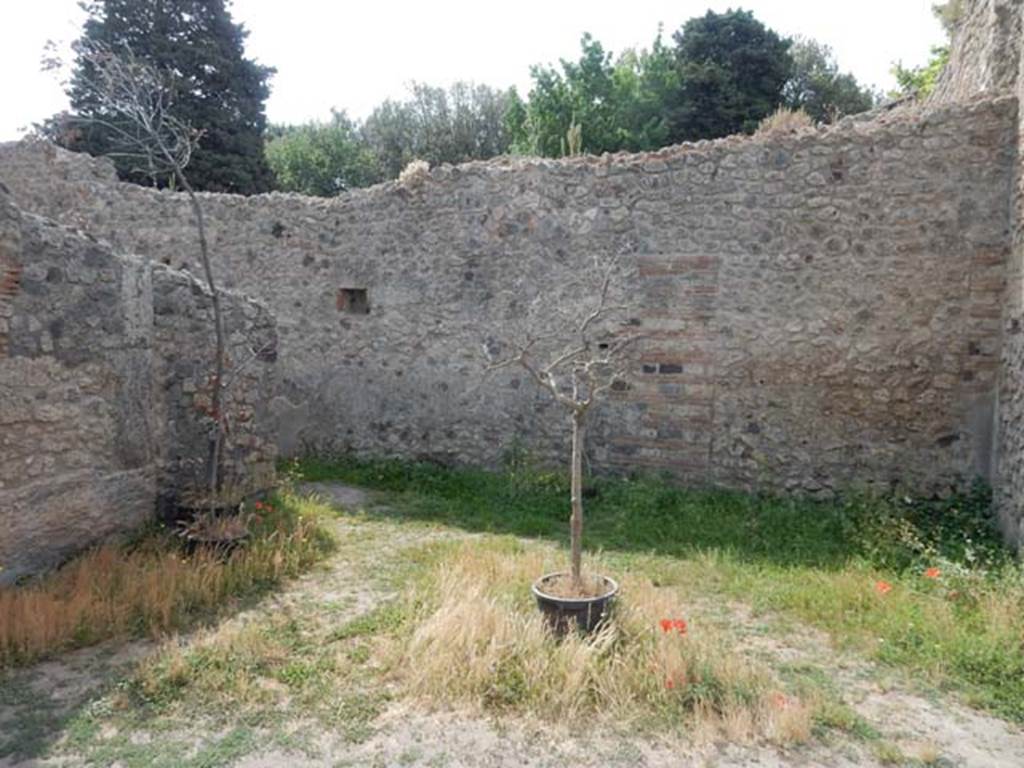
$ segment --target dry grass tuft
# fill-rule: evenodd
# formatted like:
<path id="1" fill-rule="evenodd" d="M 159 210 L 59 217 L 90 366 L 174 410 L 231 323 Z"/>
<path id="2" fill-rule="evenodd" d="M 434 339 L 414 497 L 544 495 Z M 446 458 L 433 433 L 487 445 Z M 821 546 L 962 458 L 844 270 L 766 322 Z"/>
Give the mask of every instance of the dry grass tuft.
<path id="1" fill-rule="evenodd" d="M 412 627 L 393 653 L 392 666 L 414 697 L 447 705 L 466 704 L 482 710 L 520 712 L 548 722 L 575 723 L 605 719 L 622 724 L 686 730 L 699 741 L 723 738 L 738 742 L 764 737 L 783 743 L 805 741 L 812 726 L 812 706 L 782 691 L 770 672 L 731 650 L 723 637 L 688 612 L 675 591 L 655 587 L 648 578 L 624 577 L 620 600 L 611 623 L 589 639 L 574 634 L 560 640 L 551 635 L 529 597 L 529 584 L 537 575 L 551 570 L 550 555 L 508 546 L 497 549 L 478 543 L 462 546 L 435 568 L 432 576 L 408 593 Z M 688 620 L 684 633 L 675 626 L 663 629 L 662 618 Z"/>
<path id="2" fill-rule="evenodd" d="M 191 556 L 183 555 L 175 539 L 162 532 L 150 536 L 131 549 L 107 545 L 80 556 L 49 577 L 37 583 L 21 587 L 0 588 L 0 667 L 27 663 L 60 650 L 87 645 L 105 639 L 143 633 L 154 637 L 182 626 L 196 614 L 218 608 L 230 598 L 262 584 L 269 584 L 307 568 L 330 548 L 330 537 L 319 525 L 316 516 L 299 512 L 278 512 L 276 520 L 267 520 L 250 545 L 225 561 L 205 549 Z"/>
<path id="3" fill-rule="evenodd" d="M 398 180 L 399 184 L 408 187 L 415 187 L 424 183 L 429 177 L 430 165 L 425 161 L 417 159 L 409 162 L 401 172 Z"/>
<path id="4" fill-rule="evenodd" d="M 755 133 L 756 136 L 773 137 L 796 134 L 806 130 L 812 130 L 816 127 L 814 120 L 807 112 L 802 109 L 795 110 L 780 106 L 776 111 L 761 121 Z"/>

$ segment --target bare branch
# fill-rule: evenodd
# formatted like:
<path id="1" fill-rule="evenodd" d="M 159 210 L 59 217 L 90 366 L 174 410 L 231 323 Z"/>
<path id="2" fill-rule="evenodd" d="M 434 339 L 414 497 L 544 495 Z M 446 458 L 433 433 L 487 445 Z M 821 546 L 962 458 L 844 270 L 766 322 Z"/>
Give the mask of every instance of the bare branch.
<path id="1" fill-rule="evenodd" d="M 603 315 L 613 274 L 614 264 L 610 264 L 606 270 L 600 291 L 598 304 L 594 311 L 587 316 L 580 325 L 578 330 L 578 334 L 581 338 L 585 337 L 586 332 L 591 324 L 597 320 Z"/>

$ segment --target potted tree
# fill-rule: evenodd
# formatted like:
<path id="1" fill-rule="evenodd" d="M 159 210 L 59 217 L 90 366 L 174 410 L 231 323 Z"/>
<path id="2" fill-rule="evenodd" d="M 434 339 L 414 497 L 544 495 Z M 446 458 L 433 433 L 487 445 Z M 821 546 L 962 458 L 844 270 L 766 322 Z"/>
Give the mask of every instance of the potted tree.
<path id="1" fill-rule="evenodd" d="M 485 344 L 485 350 L 491 359 L 488 371 L 519 366 L 566 411 L 571 424 L 570 541 L 570 570 L 542 575 L 531 587 L 538 604 L 552 626 L 561 631 L 574 624 L 586 633 L 594 630 L 608 614 L 619 588 L 617 582 L 608 576 L 585 573 L 582 567 L 583 503 L 583 456 L 587 422 L 597 402 L 612 389 L 625 389 L 631 356 L 627 354 L 642 337 L 624 315 L 627 306 L 611 302 L 614 278 L 620 273 L 618 258 L 603 262 L 598 258 L 593 269 L 569 288 L 535 300 L 515 341 Z"/>

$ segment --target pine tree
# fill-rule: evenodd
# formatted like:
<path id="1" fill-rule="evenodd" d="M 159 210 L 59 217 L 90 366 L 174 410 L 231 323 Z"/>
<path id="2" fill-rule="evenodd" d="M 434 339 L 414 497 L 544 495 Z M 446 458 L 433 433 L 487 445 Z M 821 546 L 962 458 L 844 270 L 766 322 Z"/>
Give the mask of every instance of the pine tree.
<path id="1" fill-rule="evenodd" d="M 157 69 L 172 73 L 174 89 L 173 117 L 203 133 L 189 168 L 189 177 L 196 189 L 251 194 L 271 190 L 274 179 L 264 157 L 265 101 L 269 94 L 268 79 L 275 71 L 244 57 L 244 41 L 248 34 L 242 25 L 234 23 L 224 0 L 90 0 L 82 4 L 88 16 L 83 33 L 76 45 L 79 52 L 68 88 L 72 114 L 52 118 L 43 131 L 69 149 L 100 155 L 109 152 L 117 122 L 105 119 L 88 85 L 92 78 L 92 65 L 83 52 L 98 45 L 115 52 L 125 48 Z M 162 185 L 168 182 L 113 156 L 122 178 L 136 183 Z"/>

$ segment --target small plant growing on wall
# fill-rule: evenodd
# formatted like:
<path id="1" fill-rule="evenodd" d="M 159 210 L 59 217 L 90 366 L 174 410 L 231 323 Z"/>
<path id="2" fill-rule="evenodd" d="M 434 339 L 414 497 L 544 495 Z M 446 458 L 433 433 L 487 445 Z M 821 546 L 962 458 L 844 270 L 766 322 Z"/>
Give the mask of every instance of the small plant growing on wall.
<path id="1" fill-rule="evenodd" d="M 536 581 L 533 590 L 540 606 L 559 629 L 574 621 L 587 632 L 601 621 L 617 591 L 617 585 L 611 578 L 587 574 L 582 568 L 583 510 L 583 460 L 588 420 L 599 401 L 614 389 L 624 389 L 638 343 L 643 337 L 627 315 L 628 306 L 612 298 L 625 276 L 619 259 L 596 260 L 591 269 L 568 284 L 556 287 L 547 295 L 539 296 L 525 311 L 514 339 L 484 344 L 490 360 L 488 372 L 514 367 L 521 369 L 565 411 L 571 428 L 570 490 L 570 572 L 550 574 Z"/>

